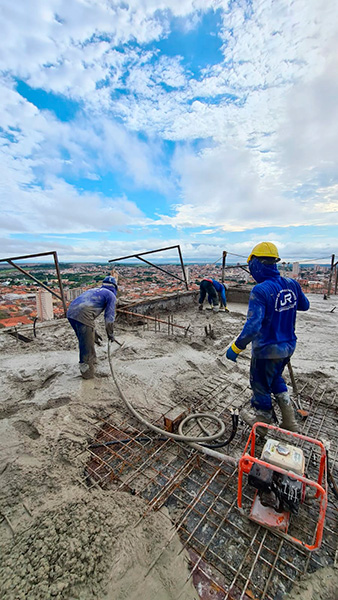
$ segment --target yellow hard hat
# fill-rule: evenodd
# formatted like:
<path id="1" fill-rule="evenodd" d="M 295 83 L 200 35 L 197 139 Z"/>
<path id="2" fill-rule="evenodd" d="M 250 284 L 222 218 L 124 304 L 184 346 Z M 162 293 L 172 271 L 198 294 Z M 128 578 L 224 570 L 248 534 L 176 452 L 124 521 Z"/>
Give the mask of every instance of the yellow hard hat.
<path id="1" fill-rule="evenodd" d="M 259 257 L 263 257 L 274 258 L 277 263 L 280 259 L 278 251 L 276 245 L 271 242 L 260 242 L 253 248 L 247 260 L 248 264 L 253 256 Z"/>

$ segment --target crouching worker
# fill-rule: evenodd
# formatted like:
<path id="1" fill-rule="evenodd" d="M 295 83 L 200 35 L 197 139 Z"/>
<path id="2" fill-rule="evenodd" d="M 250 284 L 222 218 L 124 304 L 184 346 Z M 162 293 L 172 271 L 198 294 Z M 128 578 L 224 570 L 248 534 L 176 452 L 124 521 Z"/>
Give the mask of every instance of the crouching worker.
<path id="1" fill-rule="evenodd" d="M 209 306 L 205 307 L 209 310 L 213 310 L 213 312 L 224 311 L 228 311 L 227 304 L 226 296 L 226 292 L 227 286 L 213 279 L 206 279 L 201 280 L 200 287 L 199 306 L 199 310 L 203 310 L 203 303 L 207 295 L 208 299 Z"/>
<path id="2" fill-rule="evenodd" d="M 282 414 L 282 420 L 281 427 L 291 431 L 297 431 L 297 424 L 285 381 L 282 376 L 283 371 L 294 351 L 296 346 L 295 324 L 297 310 L 306 312 L 309 308 L 309 301 L 303 293 L 298 282 L 292 279 L 281 277 L 276 264 L 280 259 L 276 246 L 270 242 L 262 242 L 255 246 L 247 260 L 251 274 L 257 283 L 251 291 L 246 322 L 241 333 L 232 346 L 226 351 L 226 357 L 235 362 L 239 354 L 252 342 L 252 351 L 250 371 L 250 383 L 253 394 L 251 401 L 252 411 L 242 408 L 241 415 L 244 421 L 251 426 L 258 421 L 273 425 L 274 419 L 271 393 L 275 396 Z"/>
<path id="3" fill-rule="evenodd" d="M 96 356 L 94 344 L 96 339 L 100 337 L 95 333 L 95 320 L 104 310 L 105 325 L 108 338 L 114 342 L 113 325 L 115 318 L 115 311 L 118 275 L 114 270 L 111 276 L 106 277 L 103 281 L 101 287 L 87 290 L 70 303 L 67 313 L 67 317 L 78 338 L 79 348 L 79 365 L 81 374 L 84 379 L 89 379 L 94 377 L 94 366 L 96 363 Z"/>

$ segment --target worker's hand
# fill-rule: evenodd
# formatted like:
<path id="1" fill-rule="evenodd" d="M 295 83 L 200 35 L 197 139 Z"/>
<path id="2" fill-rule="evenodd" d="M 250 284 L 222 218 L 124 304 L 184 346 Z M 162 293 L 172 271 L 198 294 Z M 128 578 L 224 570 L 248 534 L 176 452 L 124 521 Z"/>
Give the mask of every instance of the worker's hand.
<path id="1" fill-rule="evenodd" d="M 243 351 L 240 349 L 233 343 L 228 349 L 226 353 L 226 358 L 236 363 L 239 353 Z"/>
<path id="2" fill-rule="evenodd" d="M 233 351 L 231 347 L 230 346 L 227 350 L 226 354 L 226 358 L 234 362 L 238 361 L 237 360 L 238 354 L 237 354 Z"/>
<path id="3" fill-rule="evenodd" d="M 102 338 L 102 336 L 95 331 L 95 336 L 94 341 L 97 345 L 101 346 Z"/>
<path id="4" fill-rule="evenodd" d="M 108 323 L 106 326 L 106 330 L 108 339 L 112 342 L 114 342 L 114 336 L 113 323 Z"/>

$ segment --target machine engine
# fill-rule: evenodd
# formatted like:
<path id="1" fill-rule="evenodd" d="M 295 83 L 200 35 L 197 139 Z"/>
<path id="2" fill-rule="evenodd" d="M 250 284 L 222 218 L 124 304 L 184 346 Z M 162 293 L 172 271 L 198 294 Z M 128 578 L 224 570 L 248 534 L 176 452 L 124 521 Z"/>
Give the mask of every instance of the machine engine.
<path id="1" fill-rule="evenodd" d="M 303 486 L 302 482 L 290 476 L 285 475 L 273 470 L 273 466 L 277 466 L 299 475 L 304 475 L 304 456 L 301 449 L 272 439 L 268 439 L 263 449 L 261 458 L 266 463 L 270 464 L 271 468 L 255 463 L 252 466 L 248 476 L 248 483 L 258 490 L 259 499 L 262 505 L 271 507 L 277 512 L 288 511 L 297 516 L 300 504 L 303 498 Z"/>

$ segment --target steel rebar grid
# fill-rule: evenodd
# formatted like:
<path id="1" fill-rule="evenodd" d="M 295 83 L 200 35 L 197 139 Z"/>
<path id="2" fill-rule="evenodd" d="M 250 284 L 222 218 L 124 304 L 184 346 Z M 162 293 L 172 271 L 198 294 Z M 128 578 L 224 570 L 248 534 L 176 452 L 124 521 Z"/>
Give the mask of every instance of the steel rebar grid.
<path id="1" fill-rule="evenodd" d="M 152 485 L 161 485 L 157 478 L 163 476 L 164 486 L 169 494 L 160 489 L 157 495 L 146 498 L 149 507 L 158 508 L 165 500 L 170 512 L 170 502 L 179 502 L 185 507 L 177 528 L 189 547 L 195 549 L 201 555 L 192 571 L 192 575 L 200 567 L 203 557 L 212 565 L 216 565 L 216 574 L 232 573 L 232 578 L 224 592 L 224 598 L 239 598 L 238 591 L 242 600 L 248 598 L 245 592 L 254 590 L 259 600 L 272 600 L 270 589 L 280 584 L 283 590 L 289 588 L 296 576 L 310 568 L 317 568 L 335 560 L 334 544 L 327 544 L 324 534 L 323 547 L 326 555 L 323 559 L 313 556 L 258 526 L 253 535 L 247 532 L 248 524 L 239 514 L 234 501 L 230 502 L 222 496 L 222 492 L 215 493 L 212 488 L 212 482 L 208 481 L 203 484 L 195 478 L 193 468 L 188 470 L 182 482 L 179 473 L 183 474 L 184 470 L 175 469 L 169 476 L 151 463 L 156 459 L 161 461 L 162 446 L 176 458 L 182 448 L 179 443 L 167 440 L 138 463 L 136 471 L 132 471 L 136 455 L 145 451 L 144 445 L 140 442 L 129 461 L 131 470 L 116 489 L 126 489 L 126 483 L 143 476 L 147 481 L 137 493 L 144 498 L 144 492 Z M 310 414 L 302 429 L 316 437 L 326 428 L 326 423 L 331 417 L 334 400 L 326 402 L 325 387 L 317 394 L 320 386 L 307 383 L 299 390 L 304 395 L 311 386 L 311 392 L 306 400 L 309 404 Z M 230 529 L 234 531 L 236 536 L 242 535 L 249 542 L 249 552 L 246 544 L 243 547 L 254 564 L 248 573 L 243 556 L 240 563 L 241 569 L 235 568 L 230 559 L 220 555 L 213 543 L 218 536 Z M 224 377 L 220 383 L 205 386 L 198 402 L 199 406 L 208 404 L 209 410 L 212 404 L 220 415 L 232 403 L 224 401 L 224 392 L 227 388 L 227 382 Z M 208 523 L 213 528 L 211 538 L 206 543 L 199 535 L 198 527 Z M 216 469 L 212 460 L 201 457 L 199 461 L 198 473 Z M 328 514 L 328 520 L 332 526 L 325 525 L 325 532 L 334 536 L 337 521 L 334 515 Z M 305 450 L 307 464 L 312 470 L 315 466 L 316 456 Z M 222 488 L 235 499 L 237 488 L 229 483 Z M 131 419 L 126 419 L 120 431 L 121 436 L 126 437 L 125 427 L 130 428 Z M 145 431 L 134 428 L 134 442 L 139 437 L 147 435 Z M 196 490 L 189 494 L 189 487 L 200 485 L 200 491 L 196 502 Z M 117 452 L 119 460 L 126 459 L 124 447 Z M 332 469 L 336 468 L 337 450 L 333 450 L 332 454 L 334 458 Z M 247 388 L 242 389 L 239 385 L 237 391 L 238 397 L 246 392 Z M 188 519 L 195 515 L 193 530 L 188 523 Z M 213 497 L 207 502 L 203 502 L 206 492 Z M 189 452 L 190 466 L 194 464 L 193 453 Z M 143 472 L 150 466 L 152 473 L 152 477 Z M 235 450 L 240 445 L 240 441 L 230 447 Z M 338 428 L 332 427 L 332 433 L 338 432 Z M 261 583 L 261 571 L 266 575 Z M 179 480 L 178 486 L 170 478 Z M 235 514 L 238 522 L 232 522 Z M 236 384 L 229 382 L 234 390 Z M 223 506 L 228 513 L 225 518 Z M 311 514 L 308 521 L 314 522 Z M 231 590 L 235 584 L 237 590 Z M 217 481 L 217 474 L 213 480 Z"/>
<path id="2" fill-rule="evenodd" d="M 212 540 L 215 537 L 216 533 L 215 531 L 207 547 L 205 543 L 192 534 L 196 531 L 197 527 L 201 525 L 206 516 L 204 509 L 201 514 L 201 520 L 194 529 L 193 532 L 185 531 L 184 522 L 182 523 L 181 528 L 182 533 L 187 533 L 183 536 L 186 544 L 188 540 L 193 542 L 193 546 L 198 552 L 204 556 L 207 549 L 210 549 L 211 559 L 211 563 L 219 568 L 221 563 L 225 567 L 225 573 L 229 570 L 232 571 L 236 575 L 242 575 L 239 571 L 237 566 L 236 568 L 230 563 L 224 560 L 220 555 L 215 553 L 212 549 L 208 548 Z M 287 561 L 283 560 L 284 563 L 291 567 L 295 570 L 300 574 L 302 571 Z M 279 569 L 277 569 L 281 576 L 287 578 L 291 582 L 295 579 L 290 577 Z M 246 531 L 238 528 L 244 536 L 248 538 L 249 544 L 252 536 L 248 535 Z M 263 548 L 273 554 L 275 554 L 275 552 L 265 545 L 263 543 Z M 262 559 L 264 563 L 268 564 L 268 566 L 272 568 L 272 563 L 267 561 L 266 559 Z M 212 506 L 207 507 L 208 516 L 210 517 L 210 511 L 212 511 L 213 502 Z M 232 506 L 234 506 L 236 499 L 236 493 L 234 493 L 235 500 L 233 501 Z M 234 523 L 228 521 L 229 526 L 234 526 Z M 224 513 L 218 516 L 221 521 Z M 218 526 L 216 520 L 215 522 L 216 529 Z M 251 524 L 254 527 L 258 528 L 258 526 Z M 200 503 L 203 501 L 201 497 Z M 261 593 L 264 590 L 260 589 Z M 210 494 L 210 487 L 208 491 Z M 197 509 L 195 506 L 195 512 Z M 243 546 L 247 548 L 247 545 Z M 209 562 L 210 560 L 210 554 L 209 556 Z M 229 588 L 231 590 L 231 584 Z M 220 499 L 223 501 L 223 498 Z M 227 512 L 229 512 L 229 508 Z M 231 504 L 230 509 L 231 510 Z"/>

